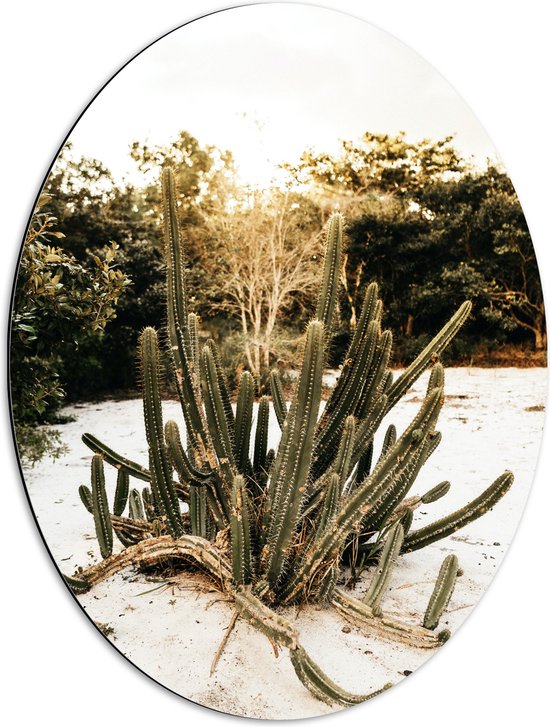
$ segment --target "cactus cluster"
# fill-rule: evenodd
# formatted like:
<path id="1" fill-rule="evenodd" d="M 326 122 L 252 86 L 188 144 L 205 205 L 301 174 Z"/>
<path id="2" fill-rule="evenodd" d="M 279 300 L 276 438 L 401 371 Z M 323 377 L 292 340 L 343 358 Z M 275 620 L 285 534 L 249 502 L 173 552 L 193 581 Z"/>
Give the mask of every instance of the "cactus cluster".
<path id="1" fill-rule="evenodd" d="M 167 344 L 185 425 L 184 444 L 176 421 L 164 422 L 159 385 L 160 349 L 156 330 L 147 327 L 139 338 L 144 418 L 149 454 L 147 467 L 121 456 L 89 433 L 82 439 L 92 451 L 91 488 L 80 486 L 80 498 L 93 516 L 103 561 L 66 579 L 75 592 L 82 592 L 126 566 L 146 567 L 159 563 L 184 566 L 191 558 L 203 567 L 234 602 L 237 613 L 278 645 L 288 649 L 298 678 L 318 699 L 345 707 L 374 696 L 349 694 L 323 673 L 300 644 L 298 631 L 278 610 L 285 605 L 318 602 L 332 607 L 364 631 L 422 648 L 436 647 L 449 637 L 448 630 L 436 630 L 460 572 L 455 555 L 444 559 L 421 626 L 385 616 L 382 605 L 398 557 L 445 537 L 487 512 L 506 492 L 514 476 L 507 471 L 471 503 L 428 526 L 413 530 L 414 509 L 446 495 L 450 484 L 444 481 L 422 496 L 408 495 L 422 466 L 440 443 L 437 421 L 443 402 L 444 370 L 438 358 L 468 317 L 471 305 L 466 301 L 407 369 L 395 381 L 390 368 L 392 333 L 382 329 L 382 307 L 376 282 L 367 287 L 361 314 L 337 383 L 321 411 L 323 369 L 338 302 L 338 285 L 343 254 L 343 221 L 340 214 L 332 215 L 327 227 L 323 277 L 314 319 L 308 324 L 300 374 L 288 407 L 278 371 L 270 373 L 270 397 L 261 395 L 254 418 L 255 381 L 248 371 L 241 374 L 234 411 L 215 342 L 199 340 L 197 316 L 188 310 L 185 274 L 185 258 L 177 212 L 174 176 L 170 167 L 163 170 L 165 256 L 167 276 Z M 381 421 L 428 367 L 431 371 L 425 398 L 411 424 L 399 435 L 391 425 L 381 438 L 381 452 L 374 462 L 373 446 Z M 343 572 L 367 581 L 365 595 L 360 599 L 341 586 Z M 105 486 L 104 464 L 114 466 L 118 478 L 111 511 Z M 269 419 L 274 415 L 282 432 L 276 451 L 268 448 Z M 113 532 L 124 548 L 113 555 Z M 129 487 L 134 479 L 142 482 L 142 490 Z"/>

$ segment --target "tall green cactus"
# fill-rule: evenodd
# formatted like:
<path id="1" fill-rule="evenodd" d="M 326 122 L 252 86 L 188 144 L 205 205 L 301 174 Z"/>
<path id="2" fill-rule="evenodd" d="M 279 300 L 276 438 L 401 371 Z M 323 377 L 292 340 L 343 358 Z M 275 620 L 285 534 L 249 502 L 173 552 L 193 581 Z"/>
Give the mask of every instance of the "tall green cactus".
<path id="1" fill-rule="evenodd" d="M 390 367 L 392 333 L 382 328 L 383 308 L 375 281 L 367 287 L 360 315 L 337 382 L 321 411 L 323 365 L 338 312 L 338 289 L 344 249 L 343 216 L 333 215 L 327 224 L 324 266 L 315 316 L 307 329 L 300 375 L 288 407 L 279 370 L 270 373 L 270 394 L 260 397 L 254 426 L 255 381 L 249 371 L 241 374 L 235 408 L 214 340 L 201 345 L 200 320 L 189 308 L 185 280 L 186 258 L 177 212 L 177 192 L 173 172 L 168 166 L 162 173 L 167 300 L 166 343 L 186 429 L 183 445 L 177 421 L 163 423 L 159 347 L 156 330 L 149 327 L 141 333 L 140 350 L 144 421 L 149 453 L 147 467 L 119 454 L 88 432 L 82 439 L 92 451 L 92 488 L 81 485 L 78 491 L 84 505 L 93 515 L 103 561 L 67 579 L 74 591 L 82 592 L 128 564 L 175 564 L 193 558 L 234 602 L 239 615 L 277 644 L 289 649 L 293 666 L 302 683 L 319 699 L 346 707 L 373 695 L 353 695 L 335 684 L 304 651 L 295 628 L 273 609 L 286 604 L 325 603 L 368 632 L 420 648 L 433 648 L 448 638 L 448 631 L 434 632 L 452 591 L 459 567 L 455 555 L 444 559 L 422 626 L 384 616 L 381 604 L 401 554 L 413 552 L 455 532 L 491 509 L 509 488 L 514 477 L 507 471 L 468 505 L 418 530 L 412 529 L 415 509 L 446 496 L 450 485 L 446 480 L 422 495 L 409 494 L 419 472 L 442 440 L 435 428 L 444 399 L 444 372 L 439 357 L 468 317 L 471 305 L 466 301 L 395 382 Z M 426 395 L 415 417 L 400 435 L 391 423 L 379 436 L 380 423 L 427 368 L 431 369 Z M 355 579 L 364 571 L 369 584 L 361 601 L 336 587 L 344 564 L 350 565 Z M 112 516 L 109 512 L 103 463 L 113 466 L 117 473 Z M 277 449 L 268 449 L 271 407 L 282 432 Z M 142 493 L 129 487 L 131 478 L 150 483 Z M 124 549 L 112 555 L 114 530 Z"/>

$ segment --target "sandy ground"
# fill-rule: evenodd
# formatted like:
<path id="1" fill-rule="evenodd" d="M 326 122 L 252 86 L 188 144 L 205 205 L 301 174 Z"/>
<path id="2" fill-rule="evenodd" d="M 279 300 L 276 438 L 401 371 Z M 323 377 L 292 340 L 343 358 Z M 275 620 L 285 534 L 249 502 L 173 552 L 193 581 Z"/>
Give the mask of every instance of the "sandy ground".
<path id="1" fill-rule="evenodd" d="M 447 553 L 457 553 L 463 570 L 443 621 L 454 633 L 474 607 L 494 575 L 515 532 L 535 470 L 544 419 L 546 369 L 459 369 L 447 369 L 446 400 L 438 427 L 444 435 L 440 447 L 421 472 L 413 492 L 419 495 L 443 479 L 450 479 L 453 488 L 444 499 L 416 511 L 413 527 L 427 523 L 472 499 L 505 469 L 512 469 L 516 478 L 511 490 L 492 512 L 448 539 L 400 559 L 383 606 L 385 613 L 395 614 L 414 623 L 420 623 L 441 561 Z M 306 717 L 335 711 L 312 697 L 297 679 L 285 649 L 276 658 L 268 641 L 239 619 L 213 676 L 209 676 L 211 662 L 232 614 L 231 606 L 199 575 L 188 575 L 179 588 L 150 590 L 156 585 L 128 570 L 99 585 L 78 600 L 91 618 L 109 628 L 114 646 L 151 677 L 181 695 L 224 712 L 251 717 L 277 719 Z M 41 529 L 60 570 L 69 574 L 100 559 L 92 518 L 79 501 L 78 485 L 89 481 L 90 453 L 79 438 L 87 430 L 108 442 L 116 450 L 136 460 L 147 462 L 140 400 L 110 401 L 69 407 L 64 411 L 77 419 L 59 428 L 70 452 L 56 462 L 46 461 L 26 472 L 25 479 Z M 286 615 L 296 622 L 303 644 L 328 675 L 348 690 L 363 693 L 408 676 L 433 653 L 367 636 L 348 626 L 333 610 L 309 608 L 299 613 L 289 608 Z M 401 431 L 420 406 L 426 381 L 424 376 L 387 418 Z M 181 420 L 179 404 L 167 400 L 164 416 Z M 114 491 L 114 472 L 108 469 L 108 487 Z M 277 425 L 271 429 L 272 445 L 278 441 Z"/>

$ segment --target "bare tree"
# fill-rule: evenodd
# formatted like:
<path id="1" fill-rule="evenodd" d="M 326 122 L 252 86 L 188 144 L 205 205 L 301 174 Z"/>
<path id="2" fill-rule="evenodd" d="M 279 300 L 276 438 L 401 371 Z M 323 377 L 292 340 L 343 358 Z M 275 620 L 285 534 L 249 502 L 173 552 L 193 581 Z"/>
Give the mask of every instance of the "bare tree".
<path id="1" fill-rule="evenodd" d="M 274 350 L 274 335 L 276 327 L 296 303 L 296 296 L 304 303 L 312 298 L 321 270 L 321 254 L 322 246 L 319 212 L 311 202 L 298 194 L 276 190 L 269 192 L 255 192 L 234 205 L 232 209 L 211 215 L 207 223 L 208 234 L 218 253 L 217 265 L 222 264 L 220 287 L 226 297 L 224 309 L 231 311 L 238 318 L 245 343 L 245 355 L 251 371 L 256 375 L 270 366 L 272 354 L 278 353 Z"/>

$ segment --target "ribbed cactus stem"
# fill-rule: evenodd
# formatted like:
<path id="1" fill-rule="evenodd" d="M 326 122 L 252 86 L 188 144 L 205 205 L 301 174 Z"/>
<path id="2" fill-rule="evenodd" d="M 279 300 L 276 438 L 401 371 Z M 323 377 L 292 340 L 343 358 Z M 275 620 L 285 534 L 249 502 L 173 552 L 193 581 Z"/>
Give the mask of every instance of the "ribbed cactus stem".
<path id="1" fill-rule="evenodd" d="M 199 328 L 199 323 L 198 316 L 194 313 L 189 313 L 187 317 L 187 325 L 189 333 L 189 338 L 191 359 L 195 371 L 198 371 L 200 364 L 200 350 L 198 330 Z"/>
<path id="2" fill-rule="evenodd" d="M 266 473 L 266 464 L 268 443 L 269 425 L 269 398 L 263 395 L 259 400 L 254 445 L 253 466 L 254 474 L 257 479 L 263 478 Z"/>
<path id="3" fill-rule="evenodd" d="M 89 513 L 93 513 L 93 503 L 91 489 L 87 486 L 83 484 L 79 486 L 78 492 L 81 500 L 84 506 Z"/>
<path id="4" fill-rule="evenodd" d="M 328 467 L 336 452 L 344 420 L 349 414 L 354 412 L 360 398 L 366 375 L 369 369 L 379 338 L 379 325 L 377 321 L 372 321 L 369 325 L 366 332 L 359 345 L 356 357 L 350 364 L 351 368 L 347 385 L 330 411 L 325 410 L 318 426 L 315 439 L 315 462 L 313 472 L 315 478 L 320 477 Z"/>
<path id="5" fill-rule="evenodd" d="M 403 482 L 408 483 L 418 468 L 423 456 L 430 434 L 439 414 L 442 402 L 442 392 L 436 389 L 427 396 L 419 412 L 408 428 L 369 477 L 349 495 L 334 519 L 332 525 L 310 549 L 300 566 L 295 568 L 281 591 L 282 600 L 291 601 L 297 598 L 327 558 L 336 557 L 343 547 L 347 538 L 371 510 L 382 492 L 401 487 Z"/>
<path id="6" fill-rule="evenodd" d="M 105 487 L 105 483 L 103 459 L 100 455 L 93 455 L 91 467 L 91 483 L 92 503 L 96 535 L 99 544 L 101 556 L 105 558 L 109 557 L 112 553 L 113 541 L 113 531 Z"/>
<path id="7" fill-rule="evenodd" d="M 189 509 L 192 535 L 199 536 L 205 538 L 207 537 L 207 493 L 205 488 L 191 487 Z"/>
<path id="8" fill-rule="evenodd" d="M 346 391 L 351 375 L 353 363 L 356 359 L 360 347 L 364 345 L 364 340 L 370 323 L 375 320 L 376 310 L 376 306 L 378 299 L 378 287 L 376 283 L 372 283 L 368 287 L 363 303 L 361 312 L 353 337 L 345 357 L 341 371 L 335 386 L 327 401 L 321 422 L 328 417 L 336 407 L 343 393 Z"/>
<path id="9" fill-rule="evenodd" d="M 401 549 L 404 537 L 404 529 L 399 521 L 389 531 L 377 565 L 377 567 L 369 588 L 363 599 L 364 603 L 372 608 L 374 612 L 379 608 L 381 601 L 387 590 L 392 572 Z"/>
<path id="10" fill-rule="evenodd" d="M 472 306 L 471 301 L 465 301 L 444 327 L 438 333 L 392 385 L 388 391 L 388 411 L 395 405 L 435 358 L 437 358 L 456 335 L 469 316 Z"/>
<path id="11" fill-rule="evenodd" d="M 235 425 L 235 417 L 231 403 L 231 398 L 229 392 L 227 383 L 224 372 L 219 351 L 213 339 L 208 339 L 206 345 L 210 351 L 214 360 L 217 377 L 217 381 L 224 410 L 230 438 L 233 442 Z"/>
<path id="12" fill-rule="evenodd" d="M 290 658 L 297 675 L 304 685 L 320 700 L 330 705 L 335 704 L 344 707 L 349 707 L 371 699 L 391 687 L 393 684 L 386 684 L 383 688 L 368 694 L 360 695 L 353 694 L 341 688 L 320 669 L 320 668 L 300 645 L 297 649 L 290 651 Z"/>
<path id="13" fill-rule="evenodd" d="M 177 423 L 172 420 L 170 420 L 165 423 L 164 432 L 165 440 L 169 457 L 171 462 L 177 473 L 181 484 L 185 484 L 192 485 L 197 487 L 202 486 L 209 482 L 211 478 L 211 472 L 200 470 L 193 466 L 182 444 Z"/>
<path id="14" fill-rule="evenodd" d="M 380 337 L 359 399 L 354 410 L 357 417 L 362 418 L 366 416 L 378 402 L 380 396 L 383 392 L 383 386 L 392 351 L 393 339 L 391 332 L 387 330 L 382 333 Z"/>
<path id="15" fill-rule="evenodd" d="M 348 416 L 345 421 L 340 440 L 338 451 L 334 461 L 333 472 L 338 475 L 341 492 L 350 472 L 350 468 L 352 456 L 354 450 L 356 427 L 356 419 L 352 416 Z"/>
<path id="16" fill-rule="evenodd" d="M 113 514 L 119 517 L 123 513 L 126 507 L 128 499 L 130 478 L 128 471 L 124 467 L 118 468 L 117 476 L 117 480 L 113 505 Z"/>
<path id="17" fill-rule="evenodd" d="M 324 324 L 325 332 L 329 335 L 336 315 L 338 299 L 338 290 L 343 250 L 343 218 L 341 214 L 337 213 L 331 215 L 327 226 L 326 235 L 323 274 L 315 318 Z"/>
<path id="18" fill-rule="evenodd" d="M 178 326 L 184 334 L 188 357 L 191 353 L 191 348 L 188 327 L 185 260 L 177 208 L 178 193 L 174 171 L 169 167 L 164 167 L 162 174 L 162 188 L 165 256 L 167 275 L 167 306 L 168 328 L 171 345 L 177 348 L 178 344 L 174 334 Z"/>
<path id="19" fill-rule="evenodd" d="M 137 489 L 133 488 L 130 493 L 129 498 L 129 518 L 136 520 L 145 520 L 145 514 L 141 497 L 140 493 Z"/>
<path id="20" fill-rule="evenodd" d="M 249 469 L 250 465 L 249 458 L 249 449 L 252 426 L 253 407 L 254 399 L 254 381 L 252 375 L 247 371 L 243 371 L 239 384 L 236 413 L 235 422 L 235 460 L 238 471 L 245 474 Z"/>
<path id="21" fill-rule="evenodd" d="M 449 492 L 451 485 L 450 481 L 443 481 L 432 488 L 420 497 L 422 503 L 427 504 L 432 503 L 442 498 Z"/>
<path id="22" fill-rule="evenodd" d="M 149 446 L 149 454 L 151 478 L 151 484 L 154 495 L 167 520 L 168 526 L 174 537 L 178 537 L 184 533 L 178 498 L 172 480 L 172 469 L 164 439 L 162 408 L 159 387 L 159 351 L 156 331 L 149 327 L 144 329 L 140 341 L 144 417 L 147 441 Z"/>
<path id="23" fill-rule="evenodd" d="M 270 583 L 275 584 L 282 573 L 306 491 L 307 478 L 309 473 L 313 449 L 313 442 L 321 396 L 324 349 L 324 327 L 320 321 L 314 320 L 309 324 L 303 362 L 299 382 L 288 414 L 285 420 L 280 445 L 272 468 L 270 485 L 268 493 L 269 515 L 269 526 L 267 542 L 268 549 L 267 553 L 268 577 Z"/>
<path id="24" fill-rule="evenodd" d="M 212 442 L 220 468 L 229 482 L 232 480 L 232 471 L 236 465 L 233 454 L 233 442 L 229 425 L 226 415 L 220 388 L 220 381 L 218 377 L 215 360 L 210 348 L 205 346 L 202 351 L 202 364 L 201 369 L 204 404 L 209 428 L 212 433 Z"/>
<path id="25" fill-rule="evenodd" d="M 144 507 L 146 518 L 149 522 L 153 521 L 161 513 L 159 512 L 157 513 L 152 493 L 150 488 L 146 487 L 142 489 L 142 499 Z"/>
<path id="26" fill-rule="evenodd" d="M 270 389 L 272 397 L 274 409 L 280 428 L 283 429 L 284 423 L 288 412 L 287 405 L 285 400 L 283 387 L 280 375 L 277 370 L 272 370 L 270 374 Z"/>
<path id="27" fill-rule="evenodd" d="M 327 527 L 329 526 L 338 509 L 340 503 L 341 489 L 341 479 L 339 473 L 335 472 L 331 474 L 317 522 L 315 529 L 315 538 L 319 538 Z"/>
<path id="28" fill-rule="evenodd" d="M 117 468 L 124 468 L 132 477 L 148 482 L 150 479 L 150 473 L 148 469 L 139 464 L 120 455 L 113 450 L 96 437 L 88 432 L 82 435 L 82 442 L 91 449 L 94 453 L 101 454 L 105 462 Z"/>
<path id="29" fill-rule="evenodd" d="M 479 496 L 462 508 L 420 529 L 410 532 L 405 539 L 402 552 L 411 552 L 448 536 L 480 517 L 494 506 L 506 493 L 510 489 L 514 478 L 511 472 L 507 471 L 500 476 Z"/>
<path id="30" fill-rule="evenodd" d="M 249 513 L 246 488 L 244 479 L 240 474 L 234 478 L 231 496 L 231 510 L 230 523 L 232 558 L 232 570 L 234 583 L 238 585 L 249 583 L 252 572 Z"/>
<path id="31" fill-rule="evenodd" d="M 459 563 L 456 555 L 452 554 L 446 557 L 443 561 L 431 596 L 425 614 L 423 624 L 424 628 L 431 630 L 435 630 L 438 625 L 443 612 L 447 606 L 452 595 L 454 588 L 459 568 Z"/>

